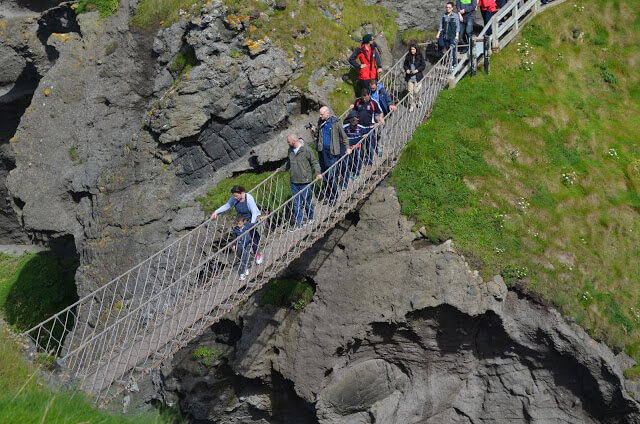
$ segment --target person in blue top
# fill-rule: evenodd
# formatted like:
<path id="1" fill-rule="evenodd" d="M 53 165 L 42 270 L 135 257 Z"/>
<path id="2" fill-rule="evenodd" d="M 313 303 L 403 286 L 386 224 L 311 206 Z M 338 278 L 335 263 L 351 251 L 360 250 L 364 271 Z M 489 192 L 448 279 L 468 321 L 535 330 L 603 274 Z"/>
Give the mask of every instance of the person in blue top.
<path id="1" fill-rule="evenodd" d="M 460 35 L 462 39 L 462 44 L 467 46 L 460 50 L 460 53 L 465 53 L 468 51 L 471 38 L 473 35 L 473 31 L 475 16 L 477 8 L 477 0 L 456 0 L 456 4 L 460 25 Z"/>
<path id="2" fill-rule="evenodd" d="M 236 218 L 236 227 L 234 227 L 234 237 L 235 241 L 231 248 L 234 250 L 240 263 L 238 271 L 240 280 L 244 280 L 249 273 L 248 263 L 252 248 L 253 243 L 252 228 L 256 223 L 246 223 L 245 217 L 241 214 L 238 214 Z"/>
<path id="3" fill-rule="evenodd" d="M 359 124 L 363 126 L 365 130 L 369 135 L 365 138 L 364 143 L 366 150 L 366 156 L 363 158 L 369 170 L 373 163 L 376 140 L 373 129 L 379 124 L 384 124 L 384 114 L 379 103 L 371 98 L 371 93 L 369 88 L 362 89 L 362 94 L 350 107 L 352 110 L 348 117 L 357 116 L 359 120 Z"/>
<path id="4" fill-rule="evenodd" d="M 211 218 L 214 219 L 220 214 L 228 210 L 232 207 L 235 207 L 237 213 L 243 216 L 245 220 L 252 224 L 256 223 L 261 214 L 252 195 L 246 192 L 245 187 L 237 185 L 231 188 L 231 193 L 232 195 L 227 203 L 217 209 L 212 213 Z M 252 245 L 252 249 L 256 254 L 255 260 L 257 264 L 261 264 L 263 260 L 262 256 L 259 252 L 260 235 L 256 229 L 250 233 L 253 241 Z"/>
<path id="5" fill-rule="evenodd" d="M 381 83 L 374 79 L 370 80 L 370 95 L 372 100 L 377 101 L 382 110 L 385 117 L 389 115 L 390 111 L 396 110 L 398 108 L 394 105 L 390 96 Z M 376 131 L 376 143 L 377 153 L 380 158 L 383 154 L 383 142 L 380 131 Z"/>
<path id="6" fill-rule="evenodd" d="M 349 123 L 343 127 L 349 141 L 349 145 L 352 152 L 350 156 L 343 161 L 343 171 L 344 179 L 341 190 L 346 191 L 350 178 L 355 181 L 359 179 L 359 175 L 362 164 L 361 144 L 362 138 L 366 133 L 365 128 L 359 124 L 358 117 L 355 116 L 350 119 Z"/>
<path id="7" fill-rule="evenodd" d="M 311 131 L 314 137 L 315 147 L 318 152 L 319 162 L 322 173 L 323 173 L 338 161 L 342 155 L 351 153 L 346 134 L 344 132 L 341 120 L 331 114 L 329 107 L 324 106 L 319 109 L 319 118 L 317 126 L 311 126 Z M 325 178 L 328 188 L 325 201 L 330 202 L 335 202 L 337 198 L 338 194 L 337 182 L 338 178 L 337 174 L 340 170 L 336 164 L 327 174 Z"/>

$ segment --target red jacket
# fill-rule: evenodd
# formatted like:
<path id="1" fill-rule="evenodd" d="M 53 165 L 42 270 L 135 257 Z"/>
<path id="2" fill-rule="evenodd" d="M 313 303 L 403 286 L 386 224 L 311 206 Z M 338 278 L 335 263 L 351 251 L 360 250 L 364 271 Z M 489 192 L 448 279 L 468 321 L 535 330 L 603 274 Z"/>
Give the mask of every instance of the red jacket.
<path id="1" fill-rule="evenodd" d="M 497 5 L 495 0 L 479 0 L 478 2 L 478 6 L 483 10 L 490 12 L 496 12 L 497 10 Z"/>
<path id="2" fill-rule="evenodd" d="M 362 44 L 357 48 L 355 49 L 349 60 L 350 63 L 354 68 L 359 69 L 359 79 L 362 80 L 378 79 L 379 75 L 378 68 L 381 66 L 379 57 L 374 44 L 370 46 Z M 367 65 L 363 68 L 359 67 L 362 64 Z"/>

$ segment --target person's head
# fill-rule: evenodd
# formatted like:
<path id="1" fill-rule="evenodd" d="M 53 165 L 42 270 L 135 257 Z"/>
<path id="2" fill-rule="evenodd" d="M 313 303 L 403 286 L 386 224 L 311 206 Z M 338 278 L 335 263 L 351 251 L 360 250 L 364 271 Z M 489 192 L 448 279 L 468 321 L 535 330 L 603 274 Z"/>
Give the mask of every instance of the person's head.
<path id="1" fill-rule="evenodd" d="M 370 44 L 373 40 L 373 35 L 371 34 L 365 34 L 362 40 L 363 44 Z"/>
<path id="2" fill-rule="evenodd" d="M 320 119 L 325 120 L 329 119 L 331 115 L 331 112 L 328 106 L 322 106 L 319 111 L 319 113 Z"/>
<path id="3" fill-rule="evenodd" d="M 231 193 L 234 198 L 239 201 L 242 201 L 244 197 L 246 191 L 244 187 L 242 186 L 236 185 L 231 188 Z"/>
<path id="4" fill-rule="evenodd" d="M 369 101 L 370 99 L 370 95 L 371 93 L 369 88 L 363 88 L 361 92 L 361 96 L 364 101 Z"/>
<path id="5" fill-rule="evenodd" d="M 239 214 L 236 217 L 236 223 L 237 227 L 241 228 L 243 227 L 245 223 L 245 219 L 243 215 Z"/>
<path id="6" fill-rule="evenodd" d="M 455 7 L 453 2 L 447 2 L 446 5 L 446 12 L 449 13 L 453 12 L 453 11 Z"/>
<path id="7" fill-rule="evenodd" d="M 300 142 L 297 135 L 294 133 L 287 135 L 287 143 L 290 147 L 295 148 L 299 147 L 301 143 Z"/>
<path id="8" fill-rule="evenodd" d="M 373 93 L 377 90 L 378 86 L 378 83 L 376 79 L 371 79 L 369 84 L 370 92 Z"/>
<path id="9" fill-rule="evenodd" d="M 350 123 L 350 127 L 355 128 L 358 126 L 359 122 L 359 118 L 356 116 L 355 116 L 351 118 L 349 122 Z"/>
<path id="10" fill-rule="evenodd" d="M 415 56 L 418 52 L 418 47 L 416 43 L 414 42 L 412 42 L 409 46 L 409 52 L 410 54 Z"/>

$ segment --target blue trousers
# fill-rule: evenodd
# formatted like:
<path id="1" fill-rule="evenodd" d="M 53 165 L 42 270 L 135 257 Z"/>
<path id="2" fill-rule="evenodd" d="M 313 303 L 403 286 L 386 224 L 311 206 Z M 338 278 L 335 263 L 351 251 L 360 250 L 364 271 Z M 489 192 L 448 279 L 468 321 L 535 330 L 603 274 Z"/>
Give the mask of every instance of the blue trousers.
<path id="1" fill-rule="evenodd" d="M 251 245 L 242 245 L 238 244 L 236 247 L 236 255 L 240 262 L 239 270 L 238 271 L 240 275 L 246 271 L 250 256 L 251 252 Z"/>
<path id="2" fill-rule="evenodd" d="M 329 200 L 334 200 L 337 198 L 338 190 L 338 183 L 337 179 L 340 168 L 337 166 L 325 175 L 324 180 L 326 184 L 325 193 L 325 197 Z M 327 149 L 323 149 L 319 154 L 319 161 L 321 169 L 323 173 L 340 159 L 340 155 L 332 155 Z"/>
<path id="3" fill-rule="evenodd" d="M 453 47 L 452 54 L 452 66 L 455 66 L 457 62 L 456 61 L 456 45 L 455 40 L 450 40 L 441 35 L 438 39 L 438 56 L 442 56 L 443 52 L 443 49 L 448 51 L 449 47 Z"/>
<path id="4" fill-rule="evenodd" d="M 291 182 L 291 188 L 293 196 L 302 191 L 300 195 L 294 198 L 293 205 L 293 211 L 297 227 L 302 225 L 303 216 L 305 213 L 310 220 L 314 218 L 314 208 L 312 202 L 312 196 L 311 183 L 302 183 L 298 184 Z"/>
<path id="5" fill-rule="evenodd" d="M 372 165 L 374 159 L 376 147 L 376 136 L 375 131 L 373 126 L 369 127 L 365 127 L 363 132 L 369 134 L 363 138 L 362 143 L 362 147 L 366 149 L 366 153 L 363 153 L 364 157 L 364 163 L 367 165 Z"/>
<path id="6" fill-rule="evenodd" d="M 342 169 L 343 181 L 342 185 L 346 187 L 348 184 L 350 179 L 350 175 L 359 176 L 360 171 L 362 163 L 361 147 L 357 148 L 354 146 L 350 146 L 352 150 L 351 154 L 344 159 L 342 163 Z"/>
<path id="7" fill-rule="evenodd" d="M 485 26 L 489 23 L 492 17 L 495 12 L 485 11 L 486 10 L 481 10 L 481 12 Z M 492 33 L 492 30 L 490 26 L 487 30 L 486 34 L 489 35 L 493 34 Z"/>

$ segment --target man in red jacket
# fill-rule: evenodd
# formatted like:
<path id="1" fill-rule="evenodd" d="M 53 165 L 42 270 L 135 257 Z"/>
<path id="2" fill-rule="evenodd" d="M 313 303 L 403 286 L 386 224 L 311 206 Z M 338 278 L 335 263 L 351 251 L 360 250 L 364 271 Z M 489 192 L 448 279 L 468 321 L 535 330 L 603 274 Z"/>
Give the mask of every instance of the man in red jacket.
<path id="1" fill-rule="evenodd" d="M 375 79 L 379 79 L 382 69 L 379 55 L 372 34 L 366 34 L 362 40 L 362 44 L 354 50 L 353 54 L 349 57 L 349 62 L 354 68 L 359 70 L 360 89 L 369 88 L 370 80 Z"/>

